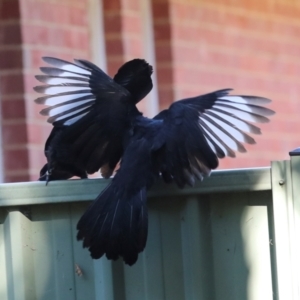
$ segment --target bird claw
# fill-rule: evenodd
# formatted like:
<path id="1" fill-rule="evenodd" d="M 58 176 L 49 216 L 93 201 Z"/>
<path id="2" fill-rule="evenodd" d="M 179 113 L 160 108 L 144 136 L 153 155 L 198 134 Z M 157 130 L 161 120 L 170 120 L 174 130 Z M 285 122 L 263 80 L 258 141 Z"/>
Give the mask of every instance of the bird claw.
<path id="1" fill-rule="evenodd" d="M 45 185 L 47 186 L 50 180 L 51 172 L 52 174 L 52 169 L 49 170 L 48 169 L 45 175 L 46 175 L 46 184 Z"/>

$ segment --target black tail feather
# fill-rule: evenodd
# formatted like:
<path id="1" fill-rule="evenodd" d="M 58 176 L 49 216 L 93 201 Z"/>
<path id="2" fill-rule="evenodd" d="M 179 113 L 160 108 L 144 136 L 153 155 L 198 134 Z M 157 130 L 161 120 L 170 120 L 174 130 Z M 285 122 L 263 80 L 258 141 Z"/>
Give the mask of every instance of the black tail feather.
<path id="1" fill-rule="evenodd" d="M 78 222 L 77 227 L 78 231 L 77 240 L 83 240 L 83 246 L 89 248 L 92 258 L 97 259 L 106 254 L 107 258 L 115 260 L 122 256 L 126 264 L 133 265 L 136 261 L 138 257 L 138 253 L 144 250 L 146 244 L 147 236 L 148 217 L 146 203 L 146 188 L 142 188 L 138 193 L 130 194 L 116 189 L 113 182 L 102 192 L 90 206 Z"/>

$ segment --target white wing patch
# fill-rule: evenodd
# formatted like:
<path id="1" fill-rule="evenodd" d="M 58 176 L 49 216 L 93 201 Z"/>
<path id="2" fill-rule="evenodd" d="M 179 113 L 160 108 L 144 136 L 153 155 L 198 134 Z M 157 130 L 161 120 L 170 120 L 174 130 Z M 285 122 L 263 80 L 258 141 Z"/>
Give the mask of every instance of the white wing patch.
<path id="1" fill-rule="evenodd" d="M 82 78 L 89 78 L 90 74 L 91 76 L 91 72 L 88 74 L 76 73 L 65 71 L 64 70 L 52 67 L 42 67 L 39 69 L 43 72 L 42 73 L 52 76 L 67 77 L 74 77 L 74 76 Z M 40 76 L 45 76 L 43 75 L 37 75 Z"/>
<path id="2" fill-rule="evenodd" d="M 42 76 L 36 76 L 37 79 L 41 82 L 52 85 L 58 85 L 62 84 L 66 85 L 75 84 L 85 81 L 88 83 L 88 79 L 86 78 L 72 76 L 66 77 L 53 76 L 49 76 L 45 75 L 46 76 L 40 75 Z"/>
<path id="3" fill-rule="evenodd" d="M 61 95 L 56 95 L 43 97 L 36 99 L 36 102 L 39 104 L 43 104 L 49 106 L 55 106 L 61 104 L 62 104 L 65 102 L 73 101 L 74 102 L 79 101 L 84 98 L 88 98 L 90 102 L 91 101 L 95 100 L 95 97 L 89 93 L 77 93 L 73 94 Z"/>
<path id="4" fill-rule="evenodd" d="M 47 84 L 42 86 L 38 86 L 34 88 L 35 91 L 49 95 L 36 99 L 36 103 L 47 105 L 48 107 L 42 110 L 41 114 L 49 117 L 48 122 L 53 123 L 58 121 L 67 126 L 76 122 L 88 113 L 95 102 L 96 96 L 93 94 L 89 84 L 90 76 L 93 74 L 91 70 L 79 64 L 66 62 L 66 61 L 50 57 L 44 57 L 43 60 L 54 67 L 42 67 L 41 70 L 45 75 L 40 75 L 36 76 L 37 80 Z"/>
<path id="5" fill-rule="evenodd" d="M 221 120 L 225 120 L 231 124 L 231 126 L 232 126 L 241 130 L 245 132 L 257 134 L 260 134 L 261 132 L 259 127 L 255 126 L 252 124 L 250 124 L 241 119 L 236 118 L 229 114 L 225 114 L 224 112 L 217 111 L 212 109 L 208 109 L 205 114 L 217 116 L 216 117 Z"/>
<path id="6" fill-rule="evenodd" d="M 216 136 L 214 134 L 210 134 L 210 133 L 204 126 L 203 129 L 205 133 L 205 135 L 204 135 L 209 145 L 212 145 L 212 142 L 221 149 L 221 150 L 226 156 L 235 157 L 234 151 L 233 151 L 227 146 L 226 148 L 226 144 L 222 141 Z M 217 150 L 215 146 L 214 145 L 211 149 L 216 153 L 217 153 Z"/>
<path id="7" fill-rule="evenodd" d="M 220 97 L 217 99 L 221 100 L 225 100 L 230 101 L 235 103 L 248 104 L 259 105 L 263 105 L 267 104 L 271 102 L 271 100 L 267 99 L 267 98 L 251 96 L 242 96 L 228 95 L 226 96 Z"/>
<path id="8" fill-rule="evenodd" d="M 90 75 L 91 72 L 87 70 L 84 70 L 84 69 L 73 64 L 64 64 L 66 65 L 62 65 L 61 68 L 62 69 L 66 71 L 85 74 L 87 75 Z"/>
<path id="9" fill-rule="evenodd" d="M 68 126 L 71 125 L 76 122 L 88 113 L 88 112 L 85 113 L 80 115 L 68 120 L 64 122 L 64 125 Z"/>
<path id="10" fill-rule="evenodd" d="M 75 112 L 65 113 L 64 111 L 64 113 L 62 116 L 58 116 L 55 120 L 55 121 L 59 121 L 64 119 L 68 119 L 69 121 L 70 117 L 71 117 L 75 115 L 76 113 L 76 115 L 80 112 L 86 109 L 84 108 L 80 108 L 82 109 L 79 109 Z M 80 115 L 82 115 L 81 113 Z"/>
<path id="11" fill-rule="evenodd" d="M 274 115 L 273 111 L 260 105 L 266 104 L 270 102 L 270 99 L 250 96 L 223 96 L 216 99 L 211 107 L 199 113 L 199 124 L 201 127 L 208 145 L 218 157 L 223 157 L 224 155 L 233 157 L 235 156 L 234 151 L 246 152 L 246 150 L 242 143 L 254 144 L 255 140 L 247 133 L 261 134 L 260 128 L 248 122 L 266 123 L 270 120 L 266 116 Z"/>
<path id="12" fill-rule="evenodd" d="M 52 86 L 50 85 L 48 86 L 37 86 L 35 90 L 41 93 L 43 93 L 47 95 L 54 95 L 62 93 L 66 93 L 77 92 L 83 90 L 83 88 L 90 90 L 90 89 L 87 85 L 83 87 L 83 86 L 59 85 Z"/>
<path id="13" fill-rule="evenodd" d="M 235 137 L 238 141 L 245 143 L 247 143 L 246 135 L 242 133 L 242 132 L 238 130 L 234 127 L 229 125 L 221 120 L 216 118 L 212 116 L 209 116 L 210 119 L 220 126 L 221 126 L 222 130 L 226 133 L 230 134 L 230 135 Z"/>
<path id="14" fill-rule="evenodd" d="M 61 105 L 47 108 L 42 110 L 41 113 L 43 115 L 50 116 L 50 117 L 67 112 L 67 111 L 74 110 L 74 113 L 76 113 L 79 111 L 79 107 L 78 106 L 85 108 L 86 108 L 92 105 L 94 103 L 89 101 L 91 100 L 82 100 L 84 101 L 73 102 L 65 105 Z"/>
<path id="15" fill-rule="evenodd" d="M 88 75 L 92 74 L 91 73 L 91 71 L 83 67 L 60 59 L 49 57 L 43 57 L 43 60 L 47 63 L 65 71 L 73 72 L 74 73 L 78 73 Z"/>
<path id="16" fill-rule="evenodd" d="M 230 148 L 235 151 L 239 150 L 238 149 L 236 142 L 230 137 L 230 134 L 227 134 L 210 122 L 204 119 L 203 118 L 203 122 L 213 131 L 208 133 L 211 137 L 213 137 L 212 132 Z"/>
<path id="17" fill-rule="evenodd" d="M 242 104 L 230 102 L 218 101 L 218 100 L 214 103 L 216 103 L 216 105 L 227 107 L 232 107 L 239 110 L 246 112 L 249 112 L 255 114 L 262 114 L 267 115 L 267 112 L 264 107 L 253 105 Z"/>
<path id="18" fill-rule="evenodd" d="M 215 104 L 212 109 L 217 109 L 220 111 L 224 111 L 238 117 L 238 118 L 242 119 L 246 121 L 253 122 L 267 123 L 269 121 L 266 117 L 246 112 L 235 108 L 234 106 L 226 107 L 219 105 Z"/>

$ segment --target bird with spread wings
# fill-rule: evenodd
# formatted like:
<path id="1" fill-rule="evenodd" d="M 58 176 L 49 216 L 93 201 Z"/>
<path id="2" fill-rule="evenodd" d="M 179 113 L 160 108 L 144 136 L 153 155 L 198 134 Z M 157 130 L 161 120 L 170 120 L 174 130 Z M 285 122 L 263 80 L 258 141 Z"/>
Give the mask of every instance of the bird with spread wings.
<path id="1" fill-rule="evenodd" d="M 35 87 L 35 91 L 46 95 L 36 99 L 36 103 L 47 105 L 40 113 L 49 117 L 48 122 L 52 124 L 53 128 L 45 146 L 46 165 L 41 169 L 40 180 L 66 179 L 76 176 L 83 178 L 99 170 L 105 178 L 110 177 L 120 161 L 120 167 L 109 184 L 90 205 L 77 224 L 78 233 L 77 237 L 90 252 L 93 259 L 98 259 L 105 254 L 108 259 L 116 259 L 122 257 L 126 264 L 133 265 L 146 245 L 148 226 L 148 218 L 146 200 L 146 193 L 156 179 L 160 177 L 167 183 L 175 182 L 180 188 L 194 184 L 195 180 L 201 180 L 217 167 L 219 159 L 226 156 L 235 157 L 235 152 L 246 152 L 244 144 L 254 144 L 256 140 L 249 134 L 261 134 L 260 128 L 252 123 L 266 123 L 274 112 L 264 106 L 270 102 L 267 98 L 252 96 L 230 95 L 231 89 L 223 89 L 207 94 L 177 101 L 152 119 L 144 117 L 135 106 L 152 90 L 152 68 L 145 60 L 135 59 L 123 64 L 113 79 L 95 65 L 85 60 L 74 60 L 74 63 L 51 57 L 43 57 L 44 61 L 51 66 L 40 68 L 44 75 L 35 76 L 43 85 Z"/>

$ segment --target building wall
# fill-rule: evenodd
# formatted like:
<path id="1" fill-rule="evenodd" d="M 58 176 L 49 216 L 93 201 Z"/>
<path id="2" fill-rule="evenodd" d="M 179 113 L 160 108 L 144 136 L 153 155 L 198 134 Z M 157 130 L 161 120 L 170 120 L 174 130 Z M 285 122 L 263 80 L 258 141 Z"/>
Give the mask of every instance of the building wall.
<path id="1" fill-rule="evenodd" d="M 221 167 L 229 168 L 261 166 L 268 165 L 270 160 L 287 158 L 288 152 L 300 144 L 297 128 L 300 109 L 300 39 L 300 3 L 292 0 L 285 1 L 233 0 L 209 0 L 195 1 L 178 0 L 164 1 L 154 0 L 153 4 L 157 43 L 158 77 L 161 107 L 166 108 L 173 99 L 178 99 L 211 91 L 222 88 L 234 88 L 236 93 L 264 96 L 273 100 L 271 107 L 277 112 L 271 123 L 261 126 L 263 130 L 263 135 L 257 138 L 257 145 L 247 147 L 249 153 L 238 155 L 238 158 L 222 160 Z"/>
<path id="2" fill-rule="evenodd" d="M 0 0 L 0 89 L 2 109 L 2 121 L 4 176 L 5 182 L 33 180 L 38 178 L 39 171 L 45 162 L 43 151 L 45 141 L 51 129 L 50 125 L 46 123 L 45 118 L 39 115 L 40 108 L 33 101 L 38 95 L 31 89 L 38 83 L 33 76 L 39 73 L 38 67 L 42 64 L 41 57 L 45 55 L 59 57 L 65 59 L 71 59 L 75 57 L 90 58 L 87 6 L 87 0 L 57 1 L 23 0 Z"/>
<path id="3" fill-rule="evenodd" d="M 166 108 L 175 100 L 224 88 L 235 88 L 235 93 L 265 96 L 273 100 L 271 107 L 277 112 L 271 123 L 262 125 L 263 135 L 256 138 L 257 145 L 247 147 L 248 154 L 239 154 L 236 159 L 224 159 L 219 166 L 224 168 L 268 166 L 271 160 L 287 158 L 288 151 L 299 146 L 300 140 L 297 134 L 300 94 L 300 2 L 293 0 L 271 0 L 267 1 L 253 0 L 146 0 L 103 0 L 103 5 L 95 0 L 0 0 L 0 94 L 2 113 L 3 168 L 5 181 L 16 181 L 33 180 L 38 177 L 39 170 L 45 162 L 43 146 L 51 127 L 38 113 L 41 108 L 32 101 L 38 96 L 31 88 L 38 84 L 33 75 L 39 74 L 38 67 L 42 65 L 41 57 L 45 55 L 60 57 L 64 59 L 83 58 L 99 61 L 92 42 L 99 39 L 105 40 L 106 67 L 109 74 L 113 75 L 124 61 L 137 57 L 145 57 L 155 65 L 159 104 L 160 109 Z M 91 16 L 91 8 L 101 5 L 104 32 L 95 30 Z M 146 115 L 155 113 L 156 107 L 156 95 L 152 95 L 139 106 Z M 148 51 L 152 46 L 154 51 Z"/>

